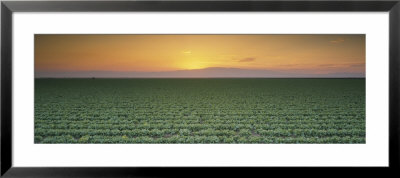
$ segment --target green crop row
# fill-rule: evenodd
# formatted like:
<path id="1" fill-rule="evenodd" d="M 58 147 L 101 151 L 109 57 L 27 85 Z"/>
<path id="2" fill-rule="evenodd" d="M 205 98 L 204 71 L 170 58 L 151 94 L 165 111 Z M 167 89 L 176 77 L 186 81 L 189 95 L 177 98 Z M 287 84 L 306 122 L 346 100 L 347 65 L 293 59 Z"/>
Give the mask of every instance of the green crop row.
<path id="1" fill-rule="evenodd" d="M 365 143 L 365 79 L 94 79 L 35 79 L 35 143 L 273 143 Z"/>

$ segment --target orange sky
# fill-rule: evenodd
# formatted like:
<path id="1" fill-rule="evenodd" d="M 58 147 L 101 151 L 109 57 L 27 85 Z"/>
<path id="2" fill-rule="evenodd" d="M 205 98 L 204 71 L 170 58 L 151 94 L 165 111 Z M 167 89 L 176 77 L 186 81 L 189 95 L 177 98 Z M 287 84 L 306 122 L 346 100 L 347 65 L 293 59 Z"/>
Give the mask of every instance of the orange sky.
<path id="1" fill-rule="evenodd" d="M 263 69 L 285 71 L 307 71 L 311 73 L 321 73 L 352 72 L 365 73 L 365 35 L 35 35 L 35 71 L 139 71 L 143 72 L 156 71 L 166 71 L 196 69 L 215 67 L 250 69 Z"/>

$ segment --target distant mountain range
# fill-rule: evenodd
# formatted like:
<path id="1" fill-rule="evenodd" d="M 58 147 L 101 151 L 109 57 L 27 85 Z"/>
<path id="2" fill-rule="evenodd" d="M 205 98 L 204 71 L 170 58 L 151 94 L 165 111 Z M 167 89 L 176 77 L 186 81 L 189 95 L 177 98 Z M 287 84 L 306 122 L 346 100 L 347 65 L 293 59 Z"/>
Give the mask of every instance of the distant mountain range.
<path id="1" fill-rule="evenodd" d="M 210 68 L 187 70 L 166 71 L 158 72 L 146 72 L 128 71 L 124 72 L 118 71 L 35 71 L 35 78 L 93 78 L 91 77 L 100 78 L 364 78 L 366 73 L 338 73 L 316 74 L 308 74 L 304 72 L 292 72 L 273 70 L 251 69 L 230 68 L 214 67 L 210 67 Z"/>

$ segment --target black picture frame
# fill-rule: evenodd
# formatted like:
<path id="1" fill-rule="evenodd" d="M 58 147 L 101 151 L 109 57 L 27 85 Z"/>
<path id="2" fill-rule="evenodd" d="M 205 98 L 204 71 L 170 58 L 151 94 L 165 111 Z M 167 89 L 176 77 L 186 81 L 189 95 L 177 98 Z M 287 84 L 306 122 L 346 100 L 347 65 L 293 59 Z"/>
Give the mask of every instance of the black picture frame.
<path id="1" fill-rule="evenodd" d="M 284 175 L 291 172 L 306 173 L 312 168 L 286 168 L 294 171 L 287 171 L 277 167 L 255 168 L 217 168 L 159 168 L 101 167 L 49 168 L 21 168 L 12 166 L 12 42 L 12 24 L 13 12 L 101 12 L 148 11 L 179 12 L 190 11 L 202 11 L 206 12 L 219 11 L 282 11 L 305 12 L 315 11 L 348 12 L 389 12 L 389 111 L 389 167 L 375 167 L 363 168 L 359 167 L 345 168 L 349 171 L 366 174 L 372 170 L 387 171 L 392 172 L 398 169 L 400 160 L 399 151 L 400 127 L 399 123 L 400 75 L 400 4 L 400 0 L 382 1 L 377 0 L 359 1 L 348 0 L 344 1 L 326 1 L 322 0 L 314 1 L 281 1 L 1 1 L 1 8 L 1 176 L 8 177 L 106 177 L 159 176 L 176 176 L 182 173 L 189 173 L 189 175 L 227 175 L 241 172 L 247 175 L 255 173 L 269 174 L 273 171 Z M 331 168 L 316 168 L 320 169 L 329 169 L 329 174 L 340 174 Z M 216 174 L 209 171 L 217 171 Z"/>

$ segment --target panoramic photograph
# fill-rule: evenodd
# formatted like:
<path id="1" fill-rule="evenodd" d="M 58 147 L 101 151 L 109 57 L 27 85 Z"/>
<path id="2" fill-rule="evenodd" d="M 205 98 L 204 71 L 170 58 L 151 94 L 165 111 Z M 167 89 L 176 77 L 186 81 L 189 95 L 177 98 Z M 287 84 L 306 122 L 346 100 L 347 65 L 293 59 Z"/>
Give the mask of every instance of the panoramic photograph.
<path id="1" fill-rule="evenodd" d="M 366 143 L 365 93 L 366 53 L 365 34 L 126 34 L 122 35 L 102 34 L 35 34 L 34 39 L 34 144 L 41 144 L 362 144 Z"/>

